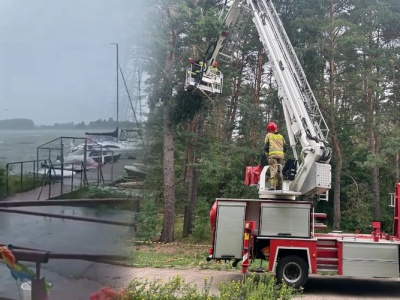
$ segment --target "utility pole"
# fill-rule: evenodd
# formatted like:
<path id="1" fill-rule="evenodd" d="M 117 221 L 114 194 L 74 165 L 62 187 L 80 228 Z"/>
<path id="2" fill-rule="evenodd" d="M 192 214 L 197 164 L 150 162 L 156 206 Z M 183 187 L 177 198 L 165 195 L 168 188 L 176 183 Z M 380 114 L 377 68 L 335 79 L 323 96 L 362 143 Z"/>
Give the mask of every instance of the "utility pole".
<path id="1" fill-rule="evenodd" d="M 110 44 L 116 45 L 116 76 L 117 74 L 116 81 L 116 85 L 117 85 L 116 89 L 117 107 L 117 112 L 116 117 L 117 129 L 119 125 L 119 56 L 118 43 L 112 43 Z M 118 135 L 119 137 L 119 134 Z"/>

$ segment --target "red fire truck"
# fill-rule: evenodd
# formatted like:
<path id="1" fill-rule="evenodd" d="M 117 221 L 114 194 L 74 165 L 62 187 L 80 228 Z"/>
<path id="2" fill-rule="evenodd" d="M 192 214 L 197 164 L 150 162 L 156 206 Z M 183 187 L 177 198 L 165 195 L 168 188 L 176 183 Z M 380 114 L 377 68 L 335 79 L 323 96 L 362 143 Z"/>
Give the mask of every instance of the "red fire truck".
<path id="1" fill-rule="evenodd" d="M 210 213 L 213 235 L 212 245 L 210 249 L 208 260 L 233 260 L 234 267 L 242 260 L 242 273 L 247 274 L 250 263 L 256 259 L 266 260 L 268 264 L 268 271 L 274 273 L 278 280 L 297 288 L 305 284 L 309 274 L 315 274 L 323 272 L 345 276 L 368 277 L 399 277 L 400 224 L 399 220 L 400 184 L 397 182 L 391 204 L 394 208 L 394 224 L 392 234 L 381 232 L 380 222 L 372 222 L 372 232 L 368 234 L 353 233 L 349 234 L 336 232 L 328 233 L 316 233 L 318 229 L 326 227 L 319 220 L 326 218 L 325 214 L 315 213 L 312 202 L 262 199 L 217 199 Z"/>

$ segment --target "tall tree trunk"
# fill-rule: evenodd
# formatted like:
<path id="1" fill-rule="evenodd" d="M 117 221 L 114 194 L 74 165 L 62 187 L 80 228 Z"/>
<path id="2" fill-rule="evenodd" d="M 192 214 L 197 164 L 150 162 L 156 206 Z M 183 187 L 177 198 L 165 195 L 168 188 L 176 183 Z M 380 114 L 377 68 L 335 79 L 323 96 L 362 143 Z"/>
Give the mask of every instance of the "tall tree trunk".
<path id="1" fill-rule="evenodd" d="M 255 85 L 255 92 L 253 100 L 253 107 L 254 111 L 259 110 L 260 102 L 260 97 L 262 84 L 263 64 L 264 66 L 263 48 L 261 45 L 258 50 L 256 74 Z M 250 141 L 252 150 L 253 149 L 257 149 L 256 148 L 259 142 L 258 139 L 258 124 L 255 119 L 250 124 L 251 141 Z M 251 156 L 248 163 L 249 165 L 253 165 L 254 163 L 254 158 L 255 157 Z"/>
<path id="2" fill-rule="evenodd" d="M 194 194 L 195 194 L 193 189 L 194 187 L 195 168 L 193 166 L 195 154 L 195 148 L 193 144 L 193 136 L 187 139 L 186 150 L 185 157 L 186 155 L 185 174 L 185 182 L 188 181 L 188 199 L 187 203 L 185 207 L 184 216 L 183 226 L 182 237 L 186 237 L 191 233 L 193 221 L 193 203 L 195 203 Z M 196 123 L 194 119 L 188 124 L 188 130 L 191 134 L 195 132 Z"/>
<path id="3" fill-rule="evenodd" d="M 164 198 L 165 203 L 164 208 L 164 212 L 163 225 L 160 240 L 162 242 L 170 242 L 174 241 L 174 233 L 175 211 L 175 186 L 174 163 L 174 146 L 172 124 L 170 118 L 170 113 L 171 107 L 170 101 L 164 101 L 164 111 L 163 115 L 164 119 L 163 124 L 164 128 L 163 155 Z"/>
<path id="4" fill-rule="evenodd" d="M 190 165 L 188 172 L 189 181 L 188 188 L 188 204 L 185 209 L 184 219 L 184 223 L 182 235 L 184 237 L 186 237 L 192 233 L 194 223 L 196 207 L 197 199 L 198 180 L 199 178 L 197 169 L 191 166 Z"/>
<path id="5" fill-rule="evenodd" d="M 170 32 L 169 41 L 170 49 L 167 54 L 165 73 L 166 73 L 164 94 L 163 111 L 163 127 L 164 131 L 163 150 L 163 172 L 164 184 L 163 188 L 164 192 L 164 199 L 165 203 L 164 208 L 164 213 L 163 224 L 160 239 L 161 242 L 170 242 L 174 241 L 175 206 L 175 185 L 174 162 L 174 146 L 173 131 L 171 119 L 171 108 L 172 90 L 170 86 L 170 83 L 172 75 L 172 67 L 175 60 L 175 53 L 177 34 L 175 30 L 171 29 Z"/>
<path id="6" fill-rule="evenodd" d="M 227 112 L 226 119 L 227 121 L 225 130 L 224 135 L 225 133 L 225 141 L 229 141 L 228 142 L 232 140 L 232 136 L 237 115 L 238 106 L 239 98 L 239 90 L 241 86 L 242 82 L 242 76 L 244 65 L 244 58 L 243 58 L 239 61 L 238 72 L 239 75 L 234 78 L 233 79 L 233 85 L 232 90 L 233 88 L 232 94 L 230 99 L 230 103 Z"/>
<path id="7" fill-rule="evenodd" d="M 188 177 L 189 181 L 188 188 L 188 204 L 185 210 L 183 231 L 182 235 L 185 237 L 192 233 L 194 225 L 197 201 L 198 190 L 199 180 L 199 173 L 195 165 L 201 158 L 201 147 L 198 142 L 198 138 L 195 142 L 192 138 L 191 143 L 191 153 L 189 162 L 190 164 L 188 168 Z M 198 115 L 197 121 L 197 125 L 191 128 L 192 132 L 196 131 L 196 127 L 197 127 L 197 136 L 200 137 L 203 135 L 204 127 L 204 112 L 200 111 Z"/>
<path id="8" fill-rule="evenodd" d="M 375 130 L 376 124 L 376 118 L 378 114 L 379 108 L 378 97 L 372 86 L 375 84 L 373 79 L 371 79 L 373 75 L 373 66 L 371 62 L 368 67 L 368 73 L 371 78 L 367 78 L 367 89 L 366 98 L 369 105 L 368 108 L 367 126 L 368 130 L 368 144 L 370 153 L 374 155 L 378 154 L 379 148 L 379 133 Z M 371 179 L 373 198 L 373 216 L 375 220 L 379 220 L 381 216 L 380 201 L 379 174 L 379 165 L 375 164 L 372 168 L 371 173 Z M 371 32 L 369 39 L 369 47 L 374 49 L 373 35 Z"/>
<path id="9" fill-rule="evenodd" d="M 397 106 L 398 106 L 397 100 L 396 97 L 397 90 L 396 81 L 396 75 L 395 77 L 396 71 L 396 67 L 397 66 L 393 65 L 393 95 L 394 111 L 397 112 L 398 110 Z M 399 175 L 400 175 L 399 164 L 400 156 L 398 152 L 395 157 L 395 182 L 397 182 L 400 180 Z M 398 126 L 398 120 L 396 117 L 396 126 Z"/>
<path id="10" fill-rule="evenodd" d="M 337 127 L 335 115 L 337 114 L 330 112 L 330 126 L 332 134 L 332 139 L 333 149 L 335 154 L 336 162 L 334 173 L 334 190 L 333 209 L 334 213 L 333 218 L 333 230 L 340 230 L 341 216 L 340 200 L 341 186 L 341 179 L 340 181 L 343 165 L 343 158 L 340 143 L 336 129 Z M 337 110 L 338 105 L 336 99 L 336 67 L 335 62 L 334 55 L 336 51 L 335 47 L 336 41 L 335 27 L 333 25 L 335 18 L 335 11 L 334 0 L 330 0 L 330 18 L 332 26 L 330 33 L 330 50 L 329 67 L 330 65 L 329 74 L 329 98 L 331 106 L 334 111 Z"/>
<path id="11" fill-rule="evenodd" d="M 374 206 L 373 211 L 374 219 L 376 220 L 380 220 L 381 214 L 380 201 L 380 197 L 379 178 L 379 167 L 375 165 L 372 169 L 372 174 L 371 172 L 372 180 L 372 188 L 374 200 L 373 202 Z"/>
<path id="12" fill-rule="evenodd" d="M 372 167 L 371 174 L 371 180 L 373 196 L 373 216 L 375 220 L 379 220 L 381 216 L 380 201 L 379 175 L 379 165 L 375 165 Z M 379 139 L 377 134 L 374 129 L 374 126 L 371 126 L 370 129 L 369 144 L 370 152 L 374 154 L 378 154 L 378 143 Z M 371 97 L 371 101 L 373 101 L 372 99 Z"/>

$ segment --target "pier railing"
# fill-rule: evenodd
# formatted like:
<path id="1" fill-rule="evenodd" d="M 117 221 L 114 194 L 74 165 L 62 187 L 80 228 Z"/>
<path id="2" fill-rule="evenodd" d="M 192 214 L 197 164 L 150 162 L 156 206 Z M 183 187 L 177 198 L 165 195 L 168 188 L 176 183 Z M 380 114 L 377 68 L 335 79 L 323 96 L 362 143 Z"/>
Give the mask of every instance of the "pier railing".
<path id="1" fill-rule="evenodd" d="M 119 178 L 114 178 L 114 163 L 118 160 L 119 156 L 114 153 L 113 149 L 104 146 L 89 138 L 62 136 L 37 147 L 37 159 L 46 158 L 57 169 L 71 171 L 71 161 L 80 161 L 80 164 L 85 172 L 85 180 L 88 185 L 98 185 L 106 183 L 112 183 Z M 71 177 L 61 176 L 60 181 L 61 185 L 69 183 Z M 76 166 L 73 171 L 79 172 L 80 165 L 77 169 Z M 79 154 L 74 154 L 77 149 Z"/>
<path id="2" fill-rule="evenodd" d="M 5 196 L 10 196 L 14 194 L 33 190 L 37 189 L 39 196 L 37 200 L 53 198 L 73 192 L 88 186 L 97 186 L 114 183 L 120 179 L 123 170 L 124 162 L 119 161 L 119 155 L 114 155 L 113 150 L 98 144 L 88 138 L 70 137 L 59 137 L 37 147 L 36 160 L 13 162 L 7 164 L 5 170 Z M 69 162 L 70 158 L 67 158 L 73 149 L 81 149 L 82 152 L 74 163 Z M 88 161 L 95 162 L 89 166 Z"/>
<path id="3" fill-rule="evenodd" d="M 7 163 L 5 168 L 6 172 L 5 181 L 5 191 L 7 196 L 11 194 L 31 190 L 40 186 L 42 182 L 44 176 L 37 173 L 38 165 L 44 163 L 44 160 L 31 160 L 29 161 L 24 161 Z"/>
<path id="4" fill-rule="evenodd" d="M 86 170 L 82 164 L 74 169 L 69 169 L 59 164 L 53 164 L 46 159 L 36 160 L 15 162 L 7 163 L 5 170 L 5 192 L 6 196 L 38 189 L 39 194 L 38 201 L 45 192 L 48 199 L 72 192 L 82 188 L 88 185 Z M 63 176 L 70 172 L 76 174 L 66 180 Z M 99 176 L 99 180 L 101 180 L 101 176 Z M 101 175 L 101 170 L 99 172 Z"/>

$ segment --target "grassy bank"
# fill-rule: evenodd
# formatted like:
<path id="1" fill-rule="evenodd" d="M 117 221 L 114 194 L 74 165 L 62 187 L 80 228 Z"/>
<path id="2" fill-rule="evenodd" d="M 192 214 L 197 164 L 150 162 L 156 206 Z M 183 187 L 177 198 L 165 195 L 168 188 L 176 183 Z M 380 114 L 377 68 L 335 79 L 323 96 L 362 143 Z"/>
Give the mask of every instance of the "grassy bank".
<path id="1" fill-rule="evenodd" d="M 173 243 L 168 244 L 162 243 L 148 243 L 134 246 L 132 246 L 129 250 L 130 255 L 129 266 L 140 268 L 148 267 L 159 268 L 193 268 L 219 270 L 223 271 L 232 270 L 237 270 L 239 273 L 241 269 L 241 262 L 238 263 L 237 267 L 232 266 L 232 261 L 221 261 L 217 262 L 213 260 L 209 262 L 206 259 L 208 255 L 208 250 L 210 245 L 195 244 Z M 252 264 L 249 269 L 251 272 L 256 271 L 260 264 L 260 260 L 256 260 Z M 266 269 L 268 265 L 266 261 L 263 261 L 262 267 Z"/>
<path id="2" fill-rule="evenodd" d="M 36 188 L 41 186 L 44 182 L 44 176 L 38 175 L 34 176 L 33 174 L 13 175 L 7 175 L 5 170 L 0 170 L 0 199 L 4 198 L 11 195 L 28 191 Z"/>

